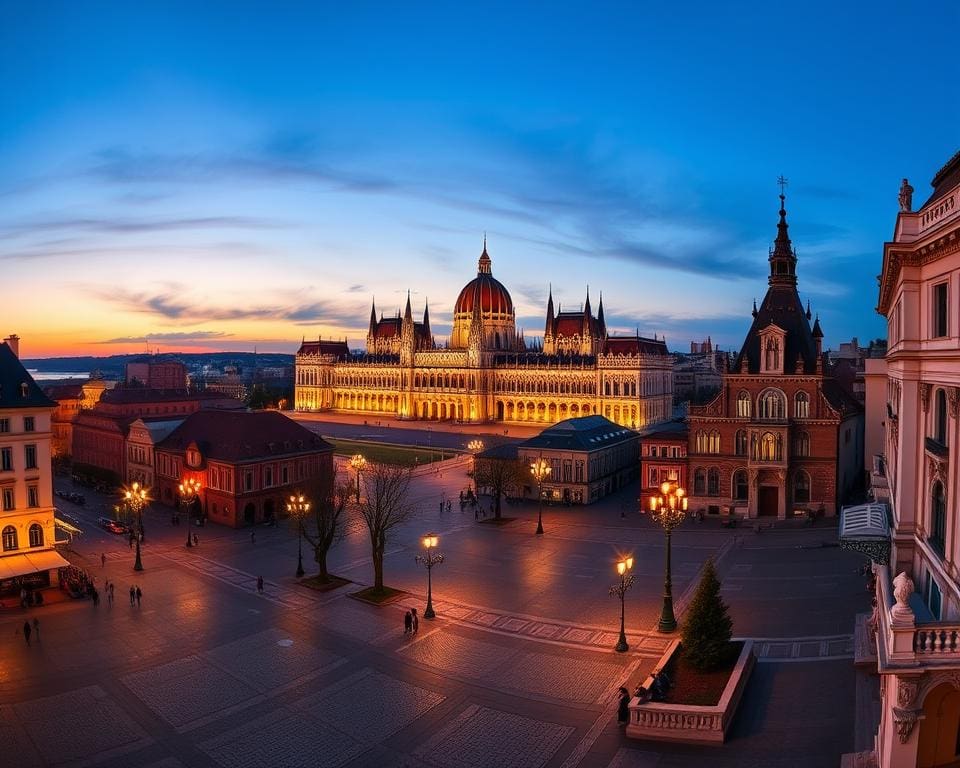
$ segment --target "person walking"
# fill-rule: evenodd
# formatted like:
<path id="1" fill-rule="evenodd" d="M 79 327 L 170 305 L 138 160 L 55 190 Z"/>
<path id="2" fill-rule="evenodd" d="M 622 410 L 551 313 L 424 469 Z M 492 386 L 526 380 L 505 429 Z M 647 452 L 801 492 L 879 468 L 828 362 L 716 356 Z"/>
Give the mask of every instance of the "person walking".
<path id="1" fill-rule="evenodd" d="M 195 532 L 193 535 L 193 544 L 195 547 L 199 545 L 199 538 L 198 536 Z"/>
<path id="2" fill-rule="evenodd" d="M 29 621 L 25 621 L 23 627 L 23 633 L 25 641 L 28 646 L 31 644 L 30 638 L 31 634 L 31 626 Z"/>
<path id="3" fill-rule="evenodd" d="M 130 584 L 129 593 L 130 605 L 133 606 L 135 605 L 136 597 L 136 591 L 134 585 Z"/>
<path id="4" fill-rule="evenodd" d="M 255 531 L 251 531 L 250 540 L 251 538 L 251 544 L 255 544 L 256 540 Z"/>
<path id="5" fill-rule="evenodd" d="M 105 567 L 106 558 L 104 553 L 101 553 L 101 568 Z"/>
<path id="6" fill-rule="evenodd" d="M 626 725 L 629 720 L 629 706 L 630 696 L 627 688 L 622 686 L 619 689 L 618 714 L 617 718 L 619 724 Z"/>
<path id="7" fill-rule="evenodd" d="M 412 634 L 415 635 L 417 634 L 419 626 L 419 620 L 417 611 L 416 607 L 411 609 L 412 627 Z"/>
<path id="8" fill-rule="evenodd" d="M 39 636 L 40 629 L 39 622 L 38 618 L 34 617 L 32 621 L 33 634 L 39 644 L 40 641 L 40 634 Z"/>
<path id="9" fill-rule="evenodd" d="M 108 600 L 111 607 L 113 603 L 114 597 L 114 583 L 110 582 L 108 586 Z"/>
<path id="10" fill-rule="evenodd" d="M 99 594 L 98 589 L 94 588 L 91 593 L 92 602 L 94 607 L 98 607 L 99 603 Z"/>
<path id="11" fill-rule="evenodd" d="M 136 602 L 138 609 L 141 605 L 142 593 L 141 589 L 138 584 L 135 590 L 135 594 Z"/>
<path id="12" fill-rule="evenodd" d="M 406 611 L 404 619 L 404 635 L 409 636 L 412 631 L 412 615 L 410 611 Z"/>
<path id="13" fill-rule="evenodd" d="M 262 594 L 264 590 L 264 580 L 262 575 L 257 577 L 257 590 L 259 594 Z"/>

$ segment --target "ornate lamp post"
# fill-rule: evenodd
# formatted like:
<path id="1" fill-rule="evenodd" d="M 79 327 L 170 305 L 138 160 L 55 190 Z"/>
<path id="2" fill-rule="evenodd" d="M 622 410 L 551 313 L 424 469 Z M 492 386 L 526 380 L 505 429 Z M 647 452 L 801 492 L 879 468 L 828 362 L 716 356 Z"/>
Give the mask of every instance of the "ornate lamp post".
<path id="1" fill-rule="evenodd" d="M 651 496 L 650 501 L 650 512 L 654 521 L 662 527 L 666 534 L 665 578 L 662 612 L 658 625 L 659 632 L 668 633 L 674 631 L 677 625 L 673 610 L 671 572 L 671 531 L 685 519 L 688 503 L 684 489 L 675 481 L 668 481 L 660 485 L 660 494 Z"/>
<path id="2" fill-rule="evenodd" d="M 142 518 L 142 512 L 149 500 L 148 493 L 148 489 L 140 486 L 138 482 L 134 482 L 132 486 L 123 490 L 123 500 L 129 510 L 133 512 L 136 520 L 135 538 L 136 540 L 136 555 L 134 567 L 134 571 L 143 571 L 143 566 L 141 560 L 141 548 L 140 543 L 143 531 Z"/>
<path id="3" fill-rule="evenodd" d="M 484 446 L 484 442 L 479 439 L 474 439 L 469 442 L 467 446 L 469 451 L 475 454 L 483 450 Z"/>
<path id="4" fill-rule="evenodd" d="M 542 488 L 544 480 L 548 478 L 552 470 L 547 461 L 541 455 L 535 462 L 531 464 L 531 472 L 538 485 L 538 500 L 539 504 L 538 511 L 538 523 L 536 531 L 536 535 L 542 535 L 544 532 L 542 524 L 542 511 L 543 501 Z"/>
<path id="5" fill-rule="evenodd" d="M 434 552 L 438 542 L 438 538 L 435 534 L 429 533 L 423 537 L 422 542 L 426 550 L 426 555 L 416 555 L 415 561 L 426 566 L 428 573 L 428 590 L 427 605 L 423 615 L 425 619 L 434 619 L 435 613 L 432 604 L 432 568 L 436 565 L 442 563 L 444 558 L 443 554 Z"/>
<path id="6" fill-rule="evenodd" d="M 201 482 L 193 478 L 188 478 L 179 484 L 179 500 L 185 512 L 187 525 L 186 543 L 186 547 L 191 548 L 192 546 L 190 526 L 191 518 L 190 509 L 202 486 Z"/>
<path id="7" fill-rule="evenodd" d="M 356 497 L 359 504 L 360 499 L 360 488 L 361 472 L 367 467 L 367 461 L 362 454 L 357 454 L 352 456 L 349 463 L 352 468 L 356 471 L 357 475 Z"/>
<path id="8" fill-rule="evenodd" d="M 625 594 L 632 586 L 634 577 L 631 572 L 633 565 L 633 557 L 628 557 L 616 563 L 616 568 L 620 578 L 619 584 L 615 585 L 610 588 L 610 595 L 619 597 L 621 605 L 620 626 L 620 634 L 619 639 L 615 647 L 615 651 L 622 653 L 629 650 L 629 646 L 627 642 L 625 633 L 624 610 L 624 598 Z"/>
<path id="9" fill-rule="evenodd" d="M 303 576 L 305 572 L 302 564 L 302 547 L 303 519 L 311 507 L 304 494 L 290 495 L 287 507 L 288 513 L 294 516 L 297 521 L 298 537 L 298 564 L 295 577 L 299 578 Z"/>

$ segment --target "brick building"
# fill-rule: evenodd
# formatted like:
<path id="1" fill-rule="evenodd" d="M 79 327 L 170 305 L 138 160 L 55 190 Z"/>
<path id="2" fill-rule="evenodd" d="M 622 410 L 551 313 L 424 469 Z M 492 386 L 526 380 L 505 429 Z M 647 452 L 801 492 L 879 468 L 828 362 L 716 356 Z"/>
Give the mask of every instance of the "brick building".
<path id="1" fill-rule="evenodd" d="M 682 488 L 688 489 L 688 425 L 682 421 L 672 421 L 641 431 L 639 439 L 641 468 L 640 473 L 641 480 L 639 504 L 641 510 L 648 510 L 650 496 L 658 493 L 662 482 L 676 480 Z"/>
<path id="2" fill-rule="evenodd" d="M 211 521 L 234 527 L 252 525 L 285 516 L 287 499 L 294 493 L 305 492 L 314 499 L 329 491 L 333 478 L 333 446 L 309 430 L 276 411 L 231 411 L 212 409 L 194 412 L 155 447 L 156 465 L 156 484 L 153 497 L 165 504 L 173 506 L 178 502 L 178 486 L 186 479 L 194 478 L 201 483 L 200 504 L 204 513 Z"/>
<path id="3" fill-rule="evenodd" d="M 186 366 L 181 362 L 157 356 L 148 356 L 128 362 L 125 367 L 125 380 L 128 385 L 136 384 L 150 389 L 171 390 L 184 390 L 188 385 Z"/>
<path id="4" fill-rule="evenodd" d="M 769 259 L 768 289 L 759 309 L 754 305 L 752 324 L 731 370 L 723 373 L 720 393 L 708 404 L 690 408 L 688 417 L 689 487 L 690 509 L 715 514 L 727 511 L 749 517 L 774 516 L 782 519 L 797 512 L 821 509 L 830 516 L 862 477 L 863 408 L 832 376 L 822 346 L 823 333 L 818 318 L 812 324 L 809 306 L 804 310 L 797 290 L 796 257 L 789 236 L 782 193 L 777 234 Z"/>

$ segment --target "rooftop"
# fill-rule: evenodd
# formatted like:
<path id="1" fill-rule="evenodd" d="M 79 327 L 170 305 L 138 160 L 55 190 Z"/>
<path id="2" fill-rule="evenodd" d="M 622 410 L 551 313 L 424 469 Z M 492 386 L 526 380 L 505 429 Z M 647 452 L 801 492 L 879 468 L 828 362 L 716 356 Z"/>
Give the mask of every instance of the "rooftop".
<path id="1" fill-rule="evenodd" d="M 0 342 L 0 409 L 44 407 L 53 407 L 57 404 L 46 395 L 32 378 L 8 344 Z"/>

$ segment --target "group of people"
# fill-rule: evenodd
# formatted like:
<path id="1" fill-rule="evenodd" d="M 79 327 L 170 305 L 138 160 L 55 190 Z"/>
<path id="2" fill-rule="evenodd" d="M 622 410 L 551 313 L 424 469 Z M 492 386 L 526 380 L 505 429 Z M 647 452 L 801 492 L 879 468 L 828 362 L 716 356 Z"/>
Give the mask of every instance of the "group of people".
<path id="1" fill-rule="evenodd" d="M 419 618 L 416 608 L 412 608 L 405 613 L 404 622 L 404 636 L 412 636 L 418 633 L 419 625 Z"/>
<path id="2" fill-rule="evenodd" d="M 130 605 L 132 606 L 141 607 L 142 591 L 139 585 L 134 585 L 132 583 L 129 589 Z"/>

